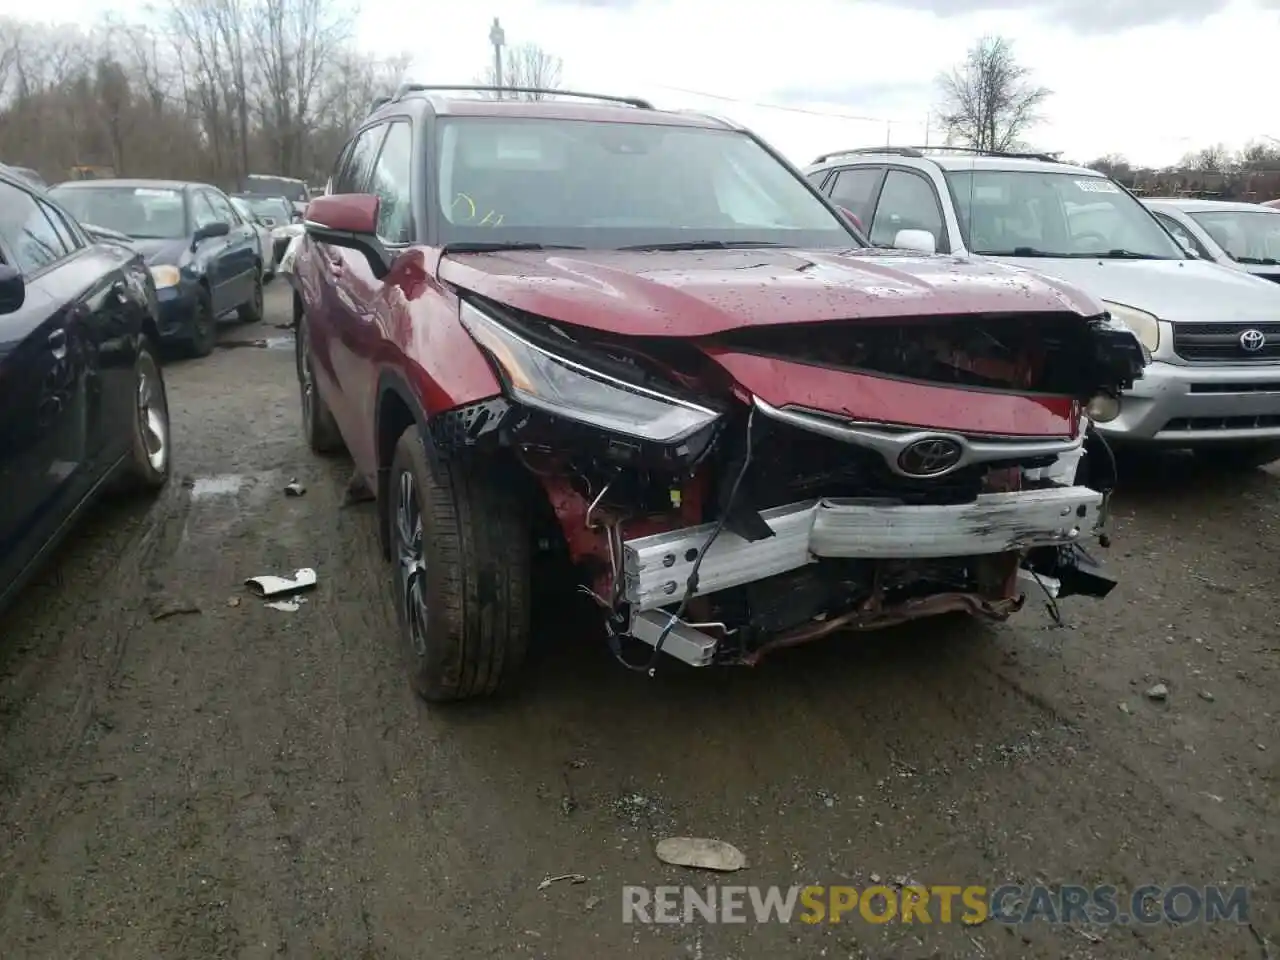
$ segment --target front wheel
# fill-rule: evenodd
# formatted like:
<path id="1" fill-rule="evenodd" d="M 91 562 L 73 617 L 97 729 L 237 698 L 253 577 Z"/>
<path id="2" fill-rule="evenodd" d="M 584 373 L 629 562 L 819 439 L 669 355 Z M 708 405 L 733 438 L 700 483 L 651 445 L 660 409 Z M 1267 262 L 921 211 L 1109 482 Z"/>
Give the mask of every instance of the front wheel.
<path id="1" fill-rule="evenodd" d="M 186 343 L 188 354 L 199 359 L 208 356 L 217 344 L 217 320 L 213 310 L 210 294 L 203 286 L 197 293 L 191 320 L 191 330 Z"/>
<path id="2" fill-rule="evenodd" d="M 1254 441 L 1237 443 L 1208 445 L 1194 449 L 1195 455 L 1209 464 L 1234 469 L 1251 469 L 1261 467 L 1280 459 L 1280 441 Z"/>
<path id="3" fill-rule="evenodd" d="M 388 483 L 388 518 L 399 628 L 414 690 L 427 701 L 455 701 L 495 694 L 512 688 L 523 668 L 530 635 L 530 539 L 527 515 L 517 495 L 506 493 L 486 478 L 452 462 L 429 462 L 418 426 L 408 428 L 397 442 Z"/>
<path id="4" fill-rule="evenodd" d="M 123 485 L 128 490 L 154 492 L 164 487 L 170 475 L 170 422 L 165 383 L 151 343 L 144 337 L 135 360 L 135 401 L 132 412 L 131 448 Z"/>

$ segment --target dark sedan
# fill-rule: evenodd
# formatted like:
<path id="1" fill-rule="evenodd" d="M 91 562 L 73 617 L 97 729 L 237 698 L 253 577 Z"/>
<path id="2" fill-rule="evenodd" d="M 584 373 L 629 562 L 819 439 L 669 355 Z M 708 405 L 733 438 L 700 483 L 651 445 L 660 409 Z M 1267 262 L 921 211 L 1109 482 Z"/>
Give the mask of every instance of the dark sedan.
<path id="1" fill-rule="evenodd" d="M 261 320 L 263 297 L 263 267 L 256 230 L 237 213 L 225 194 L 213 186 L 190 182 L 104 179 L 63 183 L 51 189 L 50 194 L 82 222 L 125 234 L 145 256 L 159 292 L 161 339 L 180 343 L 191 355 L 206 356 L 216 345 L 217 318 L 234 309 L 244 323 Z"/>
<path id="2" fill-rule="evenodd" d="M 153 491 L 165 486 L 170 470 L 169 418 L 164 381 L 157 358 L 157 294 L 143 255 L 124 244 L 91 236 L 67 211 L 19 177 L 0 171 L 0 607 L 4 606 L 100 492 L 118 485 Z"/>

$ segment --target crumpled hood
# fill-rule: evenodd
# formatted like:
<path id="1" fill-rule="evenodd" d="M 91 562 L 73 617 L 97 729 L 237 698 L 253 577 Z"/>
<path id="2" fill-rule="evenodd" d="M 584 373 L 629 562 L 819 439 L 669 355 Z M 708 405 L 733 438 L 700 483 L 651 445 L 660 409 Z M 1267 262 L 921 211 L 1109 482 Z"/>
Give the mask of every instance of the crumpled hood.
<path id="1" fill-rule="evenodd" d="M 633 336 L 704 336 L 749 326 L 820 322 L 829 320 L 1010 312 L 1073 312 L 1090 317 L 1102 312 L 1102 305 L 1065 283 L 994 263 L 879 250 L 820 252 L 763 248 L 688 252 L 568 251 L 524 251 L 451 255 L 440 262 L 439 275 L 445 281 L 511 307 L 570 324 Z"/>
<path id="2" fill-rule="evenodd" d="M 1029 259 L 997 258 L 1002 262 L 1014 264 L 1070 283 L 1098 298 L 1131 306 L 1170 321 L 1225 321 L 1250 322 L 1280 319 L 1280 285 L 1215 263 L 1193 260 L 1159 260 Z"/>

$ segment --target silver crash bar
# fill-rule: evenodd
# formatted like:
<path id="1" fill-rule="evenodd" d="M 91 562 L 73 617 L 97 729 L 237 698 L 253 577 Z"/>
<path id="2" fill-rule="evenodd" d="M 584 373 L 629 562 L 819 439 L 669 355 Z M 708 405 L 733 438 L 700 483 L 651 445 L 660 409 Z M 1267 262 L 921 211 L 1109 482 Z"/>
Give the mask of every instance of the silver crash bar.
<path id="1" fill-rule="evenodd" d="M 754 543 L 723 530 L 702 560 L 696 595 L 709 594 L 784 573 L 825 558 L 884 560 L 980 556 L 1074 542 L 1095 532 L 1104 495 L 1085 486 L 1072 486 L 979 495 L 973 502 L 954 505 L 905 505 L 858 499 L 827 499 L 806 501 L 773 508 L 760 514 L 775 535 Z M 627 540 L 623 544 L 624 597 L 635 613 L 654 610 L 682 599 L 695 558 L 715 528 L 713 523 Z"/>

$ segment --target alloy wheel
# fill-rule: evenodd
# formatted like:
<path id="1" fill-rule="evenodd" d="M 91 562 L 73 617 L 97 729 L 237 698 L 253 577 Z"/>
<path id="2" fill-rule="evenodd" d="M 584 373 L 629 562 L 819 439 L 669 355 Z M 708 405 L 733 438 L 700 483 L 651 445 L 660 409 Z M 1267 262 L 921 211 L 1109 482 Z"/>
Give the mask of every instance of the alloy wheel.
<path id="1" fill-rule="evenodd" d="M 166 395 L 158 373 L 152 361 L 146 357 L 139 373 L 137 391 L 137 412 L 139 433 L 151 468 L 161 474 L 166 470 L 169 450 L 168 441 L 169 427 Z"/>
<path id="2" fill-rule="evenodd" d="M 399 477 L 395 519 L 395 550 L 400 591 L 400 600 L 404 607 L 404 619 L 409 641 L 416 655 L 422 658 L 426 653 L 426 632 L 429 619 L 426 600 L 426 566 L 422 518 L 417 493 L 417 486 L 412 473 L 406 470 Z"/>

